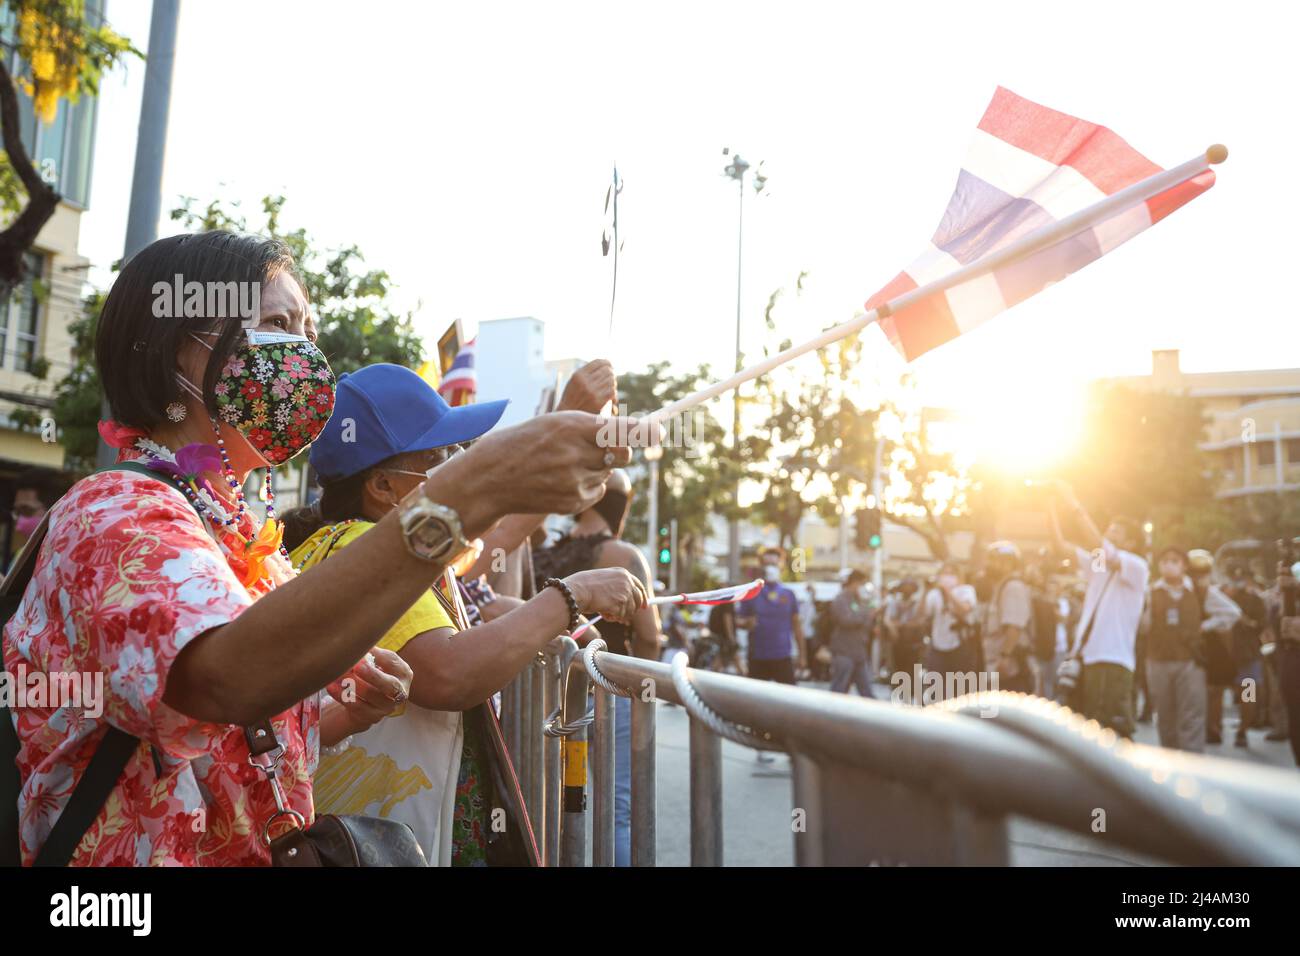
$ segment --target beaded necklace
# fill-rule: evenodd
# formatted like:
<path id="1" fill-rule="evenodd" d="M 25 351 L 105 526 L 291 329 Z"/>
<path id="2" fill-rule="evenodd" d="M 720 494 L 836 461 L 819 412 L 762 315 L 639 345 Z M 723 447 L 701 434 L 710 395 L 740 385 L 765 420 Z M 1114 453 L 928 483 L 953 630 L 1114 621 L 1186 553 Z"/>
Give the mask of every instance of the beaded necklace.
<path id="1" fill-rule="evenodd" d="M 327 541 L 332 545 L 331 539 L 337 531 L 356 522 L 358 519 L 345 519 L 334 524 L 325 526 L 318 532 L 319 538 L 309 551 L 297 562 L 293 566 L 295 571 L 301 572 L 305 566 L 323 546 L 327 546 Z"/>
<path id="2" fill-rule="evenodd" d="M 243 489 L 234 472 L 224 441 L 214 420 L 213 427 L 221 463 L 221 473 L 236 503 L 233 513 L 227 510 L 227 503 L 219 498 L 205 480 L 203 487 L 170 469 L 152 469 L 168 480 L 183 493 L 195 508 L 214 528 L 219 527 L 238 538 L 247 546 L 251 542 L 239 526 L 240 519 L 248 513 L 247 504 Z M 135 440 L 134 447 L 152 459 L 170 463 L 178 470 L 177 455 L 165 446 L 150 439 L 142 437 Z M 272 467 L 267 466 L 259 498 L 266 503 L 267 522 L 279 522 L 274 507 Z M 277 550 L 287 562 L 292 562 L 287 550 L 281 542 Z M 219 535 L 212 535 L 222 547 L 229 548 Z"/>

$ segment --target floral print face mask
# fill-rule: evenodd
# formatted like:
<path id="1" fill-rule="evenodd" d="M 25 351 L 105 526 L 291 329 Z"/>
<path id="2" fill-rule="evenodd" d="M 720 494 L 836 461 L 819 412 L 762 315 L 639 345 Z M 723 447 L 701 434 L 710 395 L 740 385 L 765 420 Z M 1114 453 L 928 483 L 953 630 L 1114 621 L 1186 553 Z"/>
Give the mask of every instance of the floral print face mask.
<path id="1" fill-rule="evenodd" d="M 309 447 L 322 430 L 334 407 L 336 379 L 322 351 L 303 335 L 247 330 L 247 341 L 241 349 L 228 358 L 214 389 L 219 419 L 237 429 L 269 466 L 280 465 Z M 197 390 L 182 378 L 183 385 L 198 398 Z"/>

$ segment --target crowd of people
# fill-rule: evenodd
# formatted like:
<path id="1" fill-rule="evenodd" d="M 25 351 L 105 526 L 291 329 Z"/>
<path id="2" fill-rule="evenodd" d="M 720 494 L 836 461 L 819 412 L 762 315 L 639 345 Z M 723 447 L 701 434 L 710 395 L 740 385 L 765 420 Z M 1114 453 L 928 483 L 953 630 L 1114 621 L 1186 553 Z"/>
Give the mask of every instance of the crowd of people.
<path id="1" fill-rule="evenodd" d="M 301 865 L 327 862 L 349 846 L 436 865 L 539 864 L 538 848 L 499 724 L 499 691 L 556 637 L 600 617 L 598 635 L 612 651 L 654 659 L 685 645 L 676 608 L 662 622 L 650 599 L 654 585 L 644 555 L 621 538 L 632 500 L 629 448 L 608 438 L 638 435 L 636 421 L 600 417 L 618 395 L 610 363 L 590 362 L 571 377 L 554 412 L 499 429 L 504 401 L 452 408 L 414 371 L 379 363 L 336 378 L 319 347 L 306 289 L 283 243 L 218 231 L 159 240 L 135 256 L 118 275 L 99 318 L 94 361 L 112 416 L 99 429 L 119 460 L 64 489 L 30 480 L 14 501 L 15 526 L 25 543 L 5 577 L 4 670 L 53 689 L 75 674 L 102 677 L 99 708 L 46 696 L 0 713 L 0 733 L 12 738 L 16 814 L 14 863 L 98 865 Z M 1101 533 L 1066 485 L 1058 485 L 1050 509 L 1056 545 L 1051 562 L 1026 563 L 1014 543 L 995 542 L 969 582 L 961 565 L 946 562 L 930 580 L 899 580 L 881 600 L 857 570 L 819 613 L 784 579 L 785 552 L 766 548 L 756 568 L 766 587 L 743 603 L 713 608 L 709 665 L 789 685 L 823 672 L 834 691 L 870 695 L 882 675 L 990 676 L 998 688 L 1058 697 L 1125 737 L 1134 734 L 1136 700 L 1155 715 L 1163 745 L 1196 751 L 1221 738 L 1225 695 L 1239 702 L 1238 745 L 1269 720 L 1300 755 L 1300 638 L 1291 577 L 1263 591 L 1244 565 L 1229 567 L 1221 587 L 1208 553 L 1162 550 L 1152 579 L 1136 523 L 1117 518 Z M 179 275 L 197 283 L 258 283 L 261 313 L 254 324 L 226 318 L 161 316 L 151 307 L 155 288 Z M 630 709 L 621 697 L 615 711 L 616 861 L 627 865 L 630 845 Z M 322 489 L 311 505 L 276 515 L 272 469 L 306 451 Z M 260 468 L 265 517 L 246 502 L 243 488 Z M 554 514 L 571 518 L 560 538 L 548 541 L 543 522 Z M 1066 541 L 1057 512 L 1065 509 L 1077 541 Z M 927 703 L 914 685 L 908 703 Z"/>
<path id="2" fill-rule="evenodd" d="M 879 601 L 869 593 L 866 575 L 854 569 L 845 576 L 841 593 L 817 611 L 813 655 L 826 660 L 831 690 L 873 696 L 872 683 L 896 684 L 894 696 L 911 703 L 929 703 L 951 694 L 994 689 L 1030 693 L 1065 702 L 1124 737 L 1133 737 L 1138 722 L 1155 722 L 1161 746 L 1196 752 L 1223 742 L 1225 701 L 1238 710 L 1233 745 L 1248 749 L 1252 729 L 1273 741 L 1288 740 L 1300 765 L 1300 636 L 1293 628 L 1300 583 L 1290 562 L 1283 561 L 1270 579 L 1260 580 L 1248 562 L 1234 559 L 1218 569 L 1209 550 L 1164 547 L 1149 560 L 1143 557 L 1142 531 L 1134 521 L 1117 517 L 1102 534 L 1067 485 L 1058 482 L 1048 510 L 1055 544 L 1027 561 L 1015 543 L 997 540 L 983 551 L 979 570 L 966 582 L 960 564 L 946 561 L 931 578 L 905 577 L 890 584 Z M 1068 511 L 1080 541 L 1071 543 L 1061 532 L 1060 512 Z M 938 674 L 923 695 L 913 673 Z"/>

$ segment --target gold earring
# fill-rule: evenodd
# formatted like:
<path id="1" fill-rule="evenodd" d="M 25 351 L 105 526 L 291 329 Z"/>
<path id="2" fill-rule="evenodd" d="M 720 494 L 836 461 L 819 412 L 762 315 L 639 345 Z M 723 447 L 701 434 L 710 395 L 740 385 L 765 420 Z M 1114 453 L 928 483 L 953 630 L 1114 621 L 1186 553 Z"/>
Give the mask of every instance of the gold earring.
<path id="1" fill-rule="evenodd" d="M 174 401 L 166 406 L 165 413 L 168 419 L 174 423 L 178 423 L 184 420 L 187 415 L 187 408 L 182 402 Z"/>

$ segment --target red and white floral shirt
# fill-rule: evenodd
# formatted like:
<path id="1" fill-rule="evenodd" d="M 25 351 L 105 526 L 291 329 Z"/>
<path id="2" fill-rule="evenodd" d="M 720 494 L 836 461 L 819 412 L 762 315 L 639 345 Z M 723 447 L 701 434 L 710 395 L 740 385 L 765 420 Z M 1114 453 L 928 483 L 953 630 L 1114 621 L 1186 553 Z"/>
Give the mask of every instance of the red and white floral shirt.
<path id="1" fill-rule="evenodd" d="M 85 477 L 51 509 L 47 536 L 21 603 L 3 633 L 3 659 L 9 673 L 46 674 L 102 674 L 102 713 L 93 717 L 94 703 L 13 707 L 21 748 L 17 761 L 23 782 L 19 805 L 23 863 L 30 866 L 110 724 L 143 741 L 71 862 L 76 865 L 269 865 L 260 837 L 262 825 L 275 809 L 269 783 L 248 762 L 248 751 L 241 727 L 200 722 L 179 713 L 162 701 L 168 673 L 179 652 L 197 636 L 231 621 L 263 594 L 294 575 L 278 553 L 266 560 L 267 575 L 246 590 L 185 496 L 165 481 L 122 470 Z M 313 815 L 311 780 L 319 752 L 319 696 L 314 696 L 272 720 L 285 752 L 278 774 L 289 804 L 311 822 Z M 250 536 L 258 527 L 249 515 L 242 530 Z"/>

